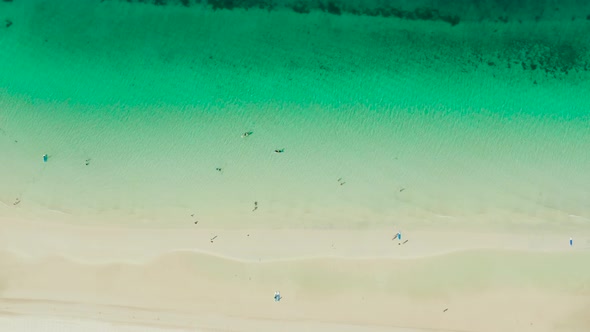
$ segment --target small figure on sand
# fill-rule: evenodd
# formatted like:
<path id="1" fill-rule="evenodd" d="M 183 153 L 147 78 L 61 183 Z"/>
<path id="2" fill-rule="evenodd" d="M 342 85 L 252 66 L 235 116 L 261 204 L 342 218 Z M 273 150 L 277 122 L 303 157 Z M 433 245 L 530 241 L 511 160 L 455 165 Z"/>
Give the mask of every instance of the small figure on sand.
<path id="1" fill-rule="evenodd" d="M 275 149 L 274 152 L 277 153 L 283 153 L 284 152 L 284 148 L 282 149 Z"/>
<path id="2" fill-rule="evenodd" d="M 43 161 L 44 163 L 48 161 L 48 156 L 49 155 L 45 154 L 43 156 Z"/>
<path id="3" fill-rule="evenodd" d="M 254 133 L 251 131 L 249 131 L 244 133 L 240 136 L 243 138 L 245 138 L 251 135 L 252 134 Z"/>
<path id="4" fill-rule="evenodd" d="M 256 200 L 254 203 L 254 207 L 252 211 L 254 212 L 255 211 L 258 209 L 258 203 Z"/>
<path id="5" fill-rule="evenodd" d="M 393 240 L 397 239 L 398 241 L 398 245 L 406 244 L 407 240 L 402 243 L 401 242 L 401 231 L 398 231 L 392 240 Z"/>
<path id="6" fill-rule="evenodd" d="M 276 291 L 274 294 L 274 300 L 275 302 L 279 302 L 282 298 L 279 291 Z"/>
<path id="7" fill-rule="evenodd" d="M 573 239 L 574 238 L 570 237 L 569 242 L 570 246 L 573 246 Z"/>

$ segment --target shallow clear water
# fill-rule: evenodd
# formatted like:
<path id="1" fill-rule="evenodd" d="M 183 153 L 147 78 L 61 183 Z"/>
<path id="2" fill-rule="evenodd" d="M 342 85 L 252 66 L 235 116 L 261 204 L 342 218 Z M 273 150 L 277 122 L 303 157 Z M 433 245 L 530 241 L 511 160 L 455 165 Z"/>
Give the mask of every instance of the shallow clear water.
<path id="1" fill-rule="evenodd" d="M 0 198 L 5 205 L 2 209 L 28 218 L 86 220 L 175 225 L 186 223 L 194 213 L 214 227 L 253 227 L 270 224 L 274 227 L 368 227 L 412 222 L 430 224 L 447 220 L 486 224 L 548 222 L 577 228 L 590 220 L 590 97 L 590 69 L 589 40 L 590 22 L 582 13 L 590 8 L 565 4 L 557 11 L 549 1 L 534 8 L 502 7 L 488 4 L 441 7 L 436 20 L 402 1 L 396 8 L 407 16 L 357 15 L 352 5 L 301 13 L 286 1 L 272 8 L 214 9 L 215 5 L 166 1 L 164 6 L 138 2 L 18 1 L 0 3 L 0 16 L 11 22 L 0 28 Z M 459 15 L 459 22 L 447 19 L 445 15 Z M 42 163 L 42 154 L 49 154 L 48 163 Z"/>

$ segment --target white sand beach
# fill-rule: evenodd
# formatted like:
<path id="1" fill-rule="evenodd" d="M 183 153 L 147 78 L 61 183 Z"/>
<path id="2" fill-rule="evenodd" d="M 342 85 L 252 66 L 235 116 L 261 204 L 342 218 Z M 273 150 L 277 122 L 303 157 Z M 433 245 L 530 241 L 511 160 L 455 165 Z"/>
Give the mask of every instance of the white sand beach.
<path id="1" fill-rule="evenodd" d="M 392 240 L 395 230 L 230 230 L 189 227 L 182 229 L 143 229 L 119 227 L 79 227 L 49 223 L 42 224 L 3 218 L 0 240 L 0 329 L 8 331 L 313 331 L 585 331 L 590 323 L 590 267 L 584 263 L 590 259 L 590 231 L 579 232 L 572 247 L 568 244 L 569 234 L 539 230 L 535 232 L 450 231 L 404 230 L 402 241 Z M 280 291 L 283 297 L 277 304 L 272 298 L 275 291 Z"/>

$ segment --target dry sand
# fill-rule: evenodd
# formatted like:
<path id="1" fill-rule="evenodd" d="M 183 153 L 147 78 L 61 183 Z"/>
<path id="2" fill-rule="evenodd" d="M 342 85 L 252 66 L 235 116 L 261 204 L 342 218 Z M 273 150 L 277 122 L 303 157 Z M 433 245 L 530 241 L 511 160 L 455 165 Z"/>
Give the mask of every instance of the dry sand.
<path id="1" fill-rule="evenodd" d="M 590 232 L 577 232 L 575 246 L 571 249 L 567 243 L 570 233 L 538 230 L 532 233 L 514 233 L 411 229 L 403 231 L 402 245 L 392 239 L 395 230 L 217 230 L 200 228 L 196 225 L 182 229 L 147 229 L 84 227 L 55 223 L 47 224 L 0 218 L 0 330 L 7 331 L 371 331 L 588 331 L 590 325 L 590 264 Z M 273 293 L 279 289 L 284 297 L 278 304 L 273 301 Z"/>

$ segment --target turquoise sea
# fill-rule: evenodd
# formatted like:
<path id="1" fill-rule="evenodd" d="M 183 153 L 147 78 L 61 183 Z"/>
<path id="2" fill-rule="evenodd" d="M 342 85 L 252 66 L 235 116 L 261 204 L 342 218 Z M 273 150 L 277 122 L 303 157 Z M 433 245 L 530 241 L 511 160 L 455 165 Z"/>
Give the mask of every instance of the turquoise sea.
<path id="1" fill-rule="evenodd" d="M 590 227 L 590 6 L 571 1 L 507 2 L 456 1 L 320 2 L 221 1 L 5 0 L 0 2 L 0 160 L 0 214 L 9 217 L 82 223 L 103 222 L 136 225 L 188 225 L 198 218 L 204 227 L 365 228 L 398 225 L 462 225 L 527 227 L 543 223 L 568 228 Z"/>

